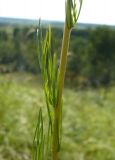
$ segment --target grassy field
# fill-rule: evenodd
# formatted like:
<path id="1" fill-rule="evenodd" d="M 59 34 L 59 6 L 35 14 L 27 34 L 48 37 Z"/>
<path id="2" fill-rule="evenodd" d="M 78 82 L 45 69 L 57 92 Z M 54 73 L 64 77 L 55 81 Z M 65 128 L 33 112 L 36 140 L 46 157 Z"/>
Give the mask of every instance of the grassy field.
<path id="1" fill-rule="evenodd" d="M 106 89 L 102 88 L 96 90 L 92 89 L 83 90 L 77 90 L 65 89 L 64 92 L 63 123 L 63 130 L 62 149 L 60 155 L 60 160 L 115 160 L 115 86 Z M 0 160 L 31 160 L 32 150 L 32 146 L 33 136 L 35 128 L 37 115 L 38 113 L 39 107 L 45 107 L 44 97 L 43 92 L 41 86 L 38 82 L 39 78 L 28 74 L 23 73 L 19 74 L 15 73 L 15 74 L 0 75 Z"/>

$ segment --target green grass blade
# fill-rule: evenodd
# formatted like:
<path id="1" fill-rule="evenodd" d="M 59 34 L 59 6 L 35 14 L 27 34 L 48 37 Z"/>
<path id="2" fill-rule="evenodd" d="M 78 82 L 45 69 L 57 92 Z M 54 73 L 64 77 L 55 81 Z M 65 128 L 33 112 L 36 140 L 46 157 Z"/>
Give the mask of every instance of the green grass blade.
<path id="1" fill-rule="evenodd" d="M 41 108 L 40 108 L 38 116 L 38 120 L 35 132 L 33 143 L 34 148 L 33 153 L 33 160 L 43 160 L 42 157 L 42 153 L 44 153 L 44 144 L 43 146 L 44 138 L 44 133 L 43 129 L 44 131 L 43 126 L 43 117 Z"/>

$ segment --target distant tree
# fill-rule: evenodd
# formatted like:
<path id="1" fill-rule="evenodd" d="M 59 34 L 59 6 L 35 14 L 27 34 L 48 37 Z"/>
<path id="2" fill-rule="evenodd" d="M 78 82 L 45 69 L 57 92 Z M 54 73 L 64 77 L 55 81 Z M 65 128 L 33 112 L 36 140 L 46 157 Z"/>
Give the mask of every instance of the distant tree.
<path id="1" fill-rule="evenodd" d="M 84 53 L 85 47 L 86 49 L 87 41 L 85 39 L 81 38 L 77 38 L 77 39 L 71 41 L 70 47 L 71 46 L 70 50 L 70 54 L 68 60 L 68 68 L 66 68 L 70 71 L 73 71 L 77 73 L 75 74 L 80 74 L 80 73 L 82 69 L 82 64 Z"/>
<path id="2" fill-rule="evenodd" d="M 6 31 L 2 30 L 0 32 L 0 42 L 3 41 L 7 41 L 8 39 L 8 35 Z"/>
<path id="3" fill-rule="evenodd" d="M 113 31 L 107 28 L 99 28 L 92 32 L 91 33 L 89 41 L 89 45 L 87 46 L 86 53 L 86 60 L 87 64 L 85 70 L 88 75 L 89 78 L 91 82 L 95 84 L 95 85 L 102 84 L 106 85 L 110 83 L 110 82 L 113 78 L 113 69 L 115 65 L 114 63 L 115 61 L 115 44 L 114 46 L 115 38 L 115 31 Z"/>

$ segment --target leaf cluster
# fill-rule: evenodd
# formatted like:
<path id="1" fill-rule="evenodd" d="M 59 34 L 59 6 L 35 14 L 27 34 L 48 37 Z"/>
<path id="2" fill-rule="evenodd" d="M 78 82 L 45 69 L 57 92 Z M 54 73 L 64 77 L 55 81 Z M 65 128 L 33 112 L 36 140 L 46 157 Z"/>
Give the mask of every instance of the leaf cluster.
<path id="1" fill-rule="evenodd" d="M 35 148 L 34 147 L 35 152 L 34 155 L 36 155 L 34 159 L 35 160 L 43 160 L 45 154 L 45 159 L 48 159 L 49 155 L 49 154 L 51 151 L 51 147 L 52 137 L 51 137 L 53 130 L 54 112 L 57 102 L 57 95 L 58 91 L 57 86 L 58 72 L 57 65 L 57 57 L 56 53 L 52 54 L 52 48 L 51 43 L 52 39 L 51 34 L 51 30 L 50 26 L 46 32 L 46 34 L 44 38 L 43 36 L 41 26 L 39 23 L 39 30 L 37 30 L 37 36 L 38 50 L 39 52 L 38 57 L 41 71 L 43 80 L 43 84 L 46 102 L 48 117 L 48 127 L 47 132 L 45 135 L 44 128 L 43 117 L 42 113 L 42 109 L 40 107 L 38 118 L 38 122 L 36 128 L 35 136 L 34 140 L 34 144 Z"/>
<path id="2" fill-rule="evenodd" d="M 66 0 L 66 20 L 68 28 L 68 29 L 72 29 L 70 28 L 74 27 L 75 23 L 76 25 L 77 20 L 78 20 L 82 5 L 83 0 L 79 0 L 78 4 L 79 6 L 79 8 L 77 8 L 76 2 L 77 4 L 76 0 Z"/>

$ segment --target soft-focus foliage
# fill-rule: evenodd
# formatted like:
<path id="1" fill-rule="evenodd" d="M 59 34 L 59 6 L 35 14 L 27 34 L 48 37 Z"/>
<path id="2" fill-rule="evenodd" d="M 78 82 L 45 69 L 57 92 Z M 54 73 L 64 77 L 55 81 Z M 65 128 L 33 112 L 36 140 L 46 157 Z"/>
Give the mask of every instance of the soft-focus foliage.
<path id="1" fill-rule="evenodd" d="M 60 160 L 74 160 L 78 159 L 87 160 L 114 160 L 115 158 L 115 109 L 115 97 L 114 99 L 115 88 L 114 86 L 107 88 L 102 88 L 94 90 L 92 89 L 85 90 L 83 91 L 79 90 L 76 92 L 75 90 L 65 89 L 64 98 L 63 124 L 63 136 L 62 143 L 62 150 L 60 154 Z M 0 160 L 31 160 L 32 142 L 34 131 L 33 129 L 36 124 L 35 124 L 38 113 L 38 108 L 42 107 L 44 115 L 43 114 L 44 121 L 46 118 L 46 113 L 44 100 L 43 96 L 43 92 L 39 83 L 38 82 L 38 78 L 28 74 L 23 73 L 19 74 L 12 74 L 0 75 Z"/>
<path id="2" fill-rule="evenodd" d="M 97 28 L 92 30 L 88 29 L 81 29 L 73 30 L 71 34 L 70 49 L 68 55 L 68 66 L 66 74 L 66 79 L 69 85 L 72 79 L 74 86 L 80 85 L 83 86 L 94 86 L 107 85 L 111 83 L 115 82 L 115 44 L 114 46 L 115 38 L 115 30 L 106 27 Z M 36 52 L 36 28 L 31 29 L 28 27 L 1 27 L 0 30 L 0 73 L 3 73 L 17 71 L 28 71 L 34 73 L 40 72 L 38 62 L 38 58 Z M 61 47 L 62 32 L 62 28 L 58 28 L 54 27 L 52 30 L 53 37 L 52 38 L 52 50 L 57 53 L 59 58 Z M 46 28 L 43 28 L 43 36 L 45 33 Z"/>

